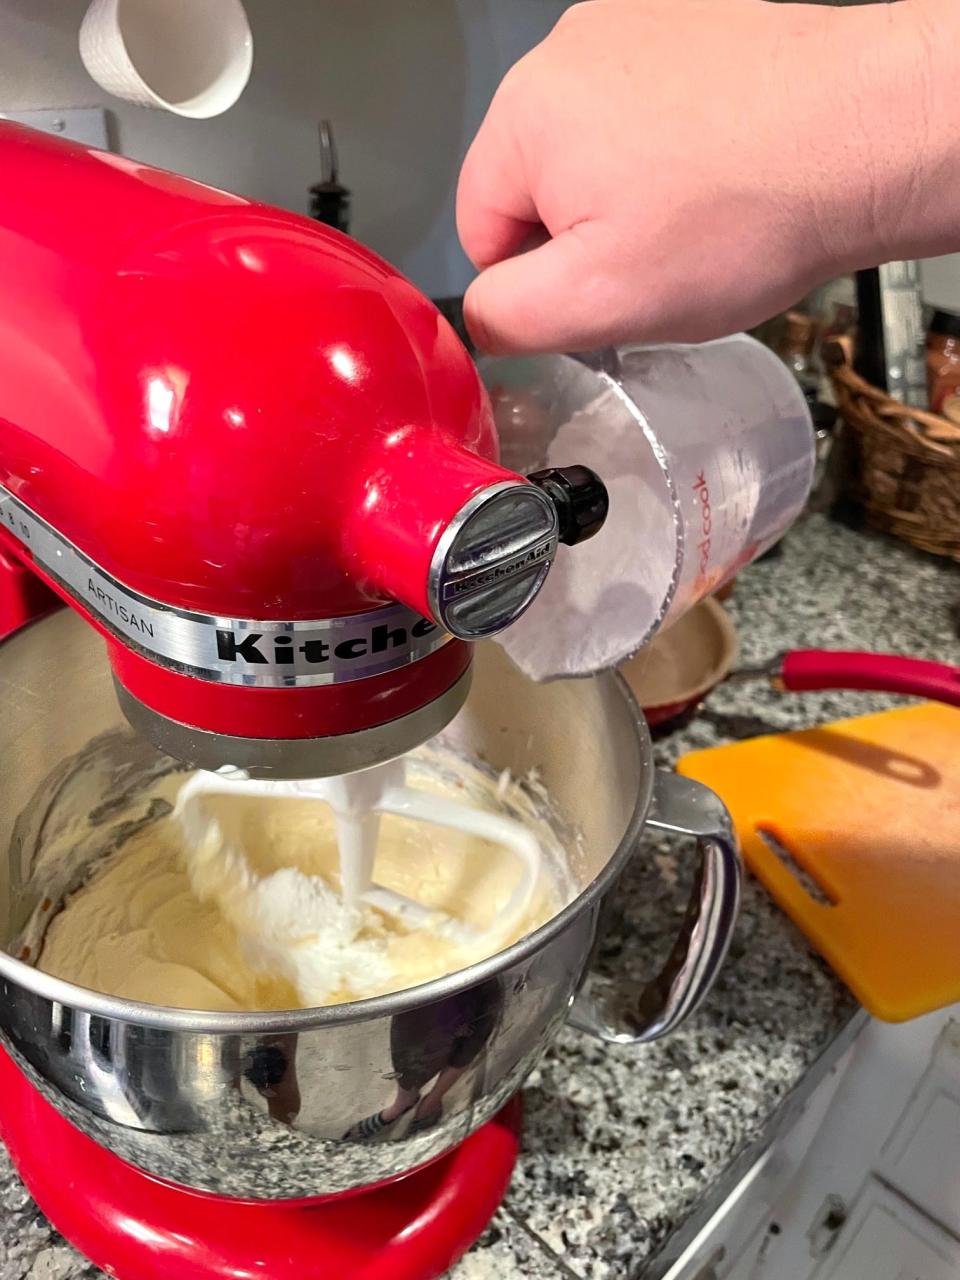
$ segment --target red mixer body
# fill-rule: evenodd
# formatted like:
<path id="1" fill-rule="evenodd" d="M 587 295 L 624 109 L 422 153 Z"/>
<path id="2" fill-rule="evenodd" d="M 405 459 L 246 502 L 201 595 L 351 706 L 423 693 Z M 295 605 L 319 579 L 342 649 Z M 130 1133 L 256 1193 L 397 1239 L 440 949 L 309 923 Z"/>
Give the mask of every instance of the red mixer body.
<path id="1" fill-rule="evenodd" d="M 0 278 L 4 299 L 0 353 L 0 481 L 120 580 L 143 594 L 188 609 L 247 617 L 315 618 L 319 600 L 333 613 L 353 613 L 396 596 L 399 577 L 413 598 L 421 587 L 411 553 L 432 547 L 442 523 L 474 489 L 504 474 L 483 461 L 497 455 L 490 410 L 471 361 L 452 330 L 409 282 L 367 250 L 326 227 L 122 159 L 76 148 L 13 126 L 2 126 L 4 186 L 0 209 Z M 376 528 L 382 562 L 374 565 L 363 554 L 367 528 Z M 422 595 L 411 606 L 429 612 Z"/>
<path id="2" fill-rule="evenodd" d="M 116 1280 L 207 1280 L 228 1275 L 236 1280 L 432 1280 L 445 1274 L 483 1231 L 505 1194 L 518 1153 L 521 1116 L 519 1095 L 451 1152 L 397 1180 L 337 1197 L 307 1201 L 243 1201 L 195 1192 L 152 1178 L 103 1148 L 67 1121 L 30 1083 L 5 1051 L 0 1050 L 0 1133 L 26 1186 L 50 1221 L 93 1262 Z"/>
<path id="3" fill-rule="evenodd" d="M 490 407 L 471 359 L 446 321 L 408 281 L 374 254 L 328 227 L 179 177 L 0 122 L 0 487 L 0 547 L 27 563 L 105 634 L 118 683 L 138 701 L 182 726 L 246 738 L 304 738 L 351 733 L 406 715 L 438 698 L 464 675 L 470 649 L 438 625 L 427 587 L 443 531 L 479 494 L 524 480 L 500 467 Z M 181 634 L 206 624 L 214 659 L 205 666 Z"/>

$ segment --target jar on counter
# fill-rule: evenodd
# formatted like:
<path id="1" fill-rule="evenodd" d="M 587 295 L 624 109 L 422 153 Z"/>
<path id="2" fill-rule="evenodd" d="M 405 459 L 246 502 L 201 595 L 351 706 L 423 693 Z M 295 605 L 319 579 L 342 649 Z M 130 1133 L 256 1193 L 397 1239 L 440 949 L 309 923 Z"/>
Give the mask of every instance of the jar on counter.
<path id="1" fill-rule="evenodd" d="M 956 423 L 960 424 L 960 316 L 950 312 L 937 310 L 934 314 L 928 332 L 926 344 L 926 359 L 930 410 L 941 414 Z"/>
<path id="2" fill-rule="evenodd" d="M 813 318 L 804 312 L 794 309 L 784 315 L 784 330 L 778 349 L 778 354 L 797 379 L 808 402 L 812 403 L 816 399 L 818 379 L 814 350 L 816 343 L 817 330 Z"/>

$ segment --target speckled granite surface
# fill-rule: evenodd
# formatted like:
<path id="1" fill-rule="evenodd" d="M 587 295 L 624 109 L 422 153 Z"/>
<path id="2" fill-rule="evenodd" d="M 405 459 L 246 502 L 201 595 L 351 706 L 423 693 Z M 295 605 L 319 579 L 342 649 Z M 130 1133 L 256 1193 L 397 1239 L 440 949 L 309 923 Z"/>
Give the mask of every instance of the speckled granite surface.
<path id="1" fill-rule="evenodd" d="M 505 1204 L 482 1239 L 451 1273 L 451 1280 L 568 1280 L 572 1277 L 625 1280 L 643 1277 L 670 1236 L 696 1213 L 735 1159 L 763 1137 L 773 1113 L 854 1016 L 854 1003 L 755 884 L 749 882 L 732 956 L 714 993 L 699 1014 L 674 1037 L 645 1049 L 609 1048 L 567 1030 L 527 1085 L 524 1149 Z M 861 647 L 906 652 L 960 662 L 960 571 L 880 537 L 854 532 L 817 516 L 793 530 L 780 557 L 754 566 L 741 577 L 730 608 L 740 628 L 743 662 L 759 662 L 790 646 Z M 651 839 L 624 876 L 599 959 L 608 972 L 640 979 L 667 947 L 686 896 L 687 851 L 675 842 Z M 799 727 L 882 708 L 894 700 L 870 695 L 779 695 L 762 685 L 730 685 L 716 691 L 688 728 L 659 743 L 658 757 L 666 765 L 685 751 L 755 734 Z M 5 1159 L 0 1156 L 0 1280 L 92 1280 L 100 1274 L 60 1240 L 35 1209 Z"/>

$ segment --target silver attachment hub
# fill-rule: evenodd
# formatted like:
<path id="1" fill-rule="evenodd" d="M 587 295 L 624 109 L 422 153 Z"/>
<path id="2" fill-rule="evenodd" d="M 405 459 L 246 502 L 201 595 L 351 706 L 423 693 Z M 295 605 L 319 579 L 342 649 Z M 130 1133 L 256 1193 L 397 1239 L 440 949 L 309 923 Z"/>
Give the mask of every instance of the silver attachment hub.
<path id="1" fill-rule="evenodd" d="M 532 602 L 544 582 L 557 550 L 559 535 L 557 512 L 549 497 L 533 484 L 510 481 L 490 486 L 474 496 L 460 510 L 442 534 L 431 561 L 428 594 L 432 615 L 448 633 L 465 640 L 476 640 L 496 634 L 514 622 Z"/>

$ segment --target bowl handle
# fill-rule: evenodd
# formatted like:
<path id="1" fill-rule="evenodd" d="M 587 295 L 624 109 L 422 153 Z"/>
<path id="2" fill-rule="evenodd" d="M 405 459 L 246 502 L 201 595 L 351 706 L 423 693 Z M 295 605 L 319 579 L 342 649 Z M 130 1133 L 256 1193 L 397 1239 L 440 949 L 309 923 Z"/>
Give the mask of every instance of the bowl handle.
<path id="1" fill-rule="evenodd" d="M 660 770 L 656 772 L 653 800 L 646 821 L 647 828 L 692 836 L 696 839 L 701 860 L 683 927 L 660 974 L 642 988 L 604 981 L 591 974 L 572 1005 L 569 1020 L 574 1027 L 608 1043 L 644 1044 L 672 1032 L 697 1009 L 711 988 L 726 958 L 738 913 L 741 890 L 741 861 L 730 815 L 715 793 L 696 781 Z"/>

